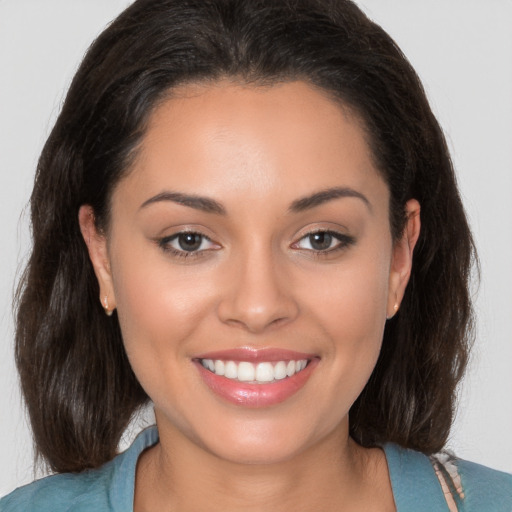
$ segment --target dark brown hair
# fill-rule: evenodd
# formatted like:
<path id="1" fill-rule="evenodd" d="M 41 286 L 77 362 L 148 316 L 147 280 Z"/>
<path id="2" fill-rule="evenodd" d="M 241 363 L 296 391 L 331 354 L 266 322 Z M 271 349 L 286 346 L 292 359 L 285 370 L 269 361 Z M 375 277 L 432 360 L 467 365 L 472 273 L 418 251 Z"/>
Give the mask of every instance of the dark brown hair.
<path id="1" fill-rule="evenodd" d="M 99 229 L 108 228 L 110 198 L 114 187 L 128 169 L 151 111 L 176 84 L 226 78 L 260 85 L 301 79 L 323 89 L 359 115 L 366 128 L 374 159 L 390 190 L 390 221 L 393 237 L 399 237 L 405 224 L 404 204 L 412 197 L 421 202 L 422 230 L 415 252 L 411 279 L 399 313 L 386 325 L 381 353 L 372 376 L 350 412 L 350 434 L 365 447 L 391 441 L 429 454 L 443 448 L 451 426 L 456 388 L 467 362 L 471 314 L 468 281 L 475 252 L 443 134 L 431 111 L 417 75 L 391 38 L 348 0 L 137 0 L 99 36 L 87 53 L 71 85 L 59 117 L 40 156 L 31 202 L 33 250 L 19 288 L 17 306 L 16 357 L 37 451 L 55 472 L 76 471 L 99 466 L 114 456 L 121 435 L 132 416 L 148 399 L 133 373 L 125 353 L 117 317 L 106 318 L 98 299 L 98 285 L 77 223 L 80 204 L 92 204 Z"/>

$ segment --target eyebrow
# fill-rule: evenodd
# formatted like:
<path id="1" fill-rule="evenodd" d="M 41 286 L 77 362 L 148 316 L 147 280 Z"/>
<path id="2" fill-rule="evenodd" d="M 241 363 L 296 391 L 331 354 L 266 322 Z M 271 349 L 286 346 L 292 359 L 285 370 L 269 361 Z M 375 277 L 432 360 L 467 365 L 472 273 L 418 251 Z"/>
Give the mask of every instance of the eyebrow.
<path id="1" fill-rule="evenodd" d="M 225 208 L 218 202 L 212 199 L 200 196 L 187 194 L 176 192 L 165 191 L 152 197 L 147 200 L 141 205 L 140 209 L 146 208 L 148 206 L 155 203 L 169 201 L 202 211 L 215 214 L 223 215 L 227 214 Z"/>
<path id="2" fill-rule="evenodd" d="M 202 211 L 220 215 L 226 215 L 226 210 L 223 205 L 211 198 L 177 192 L 165 191 L 148 199 L 141 205 L 140 210 L 154 203 L 169 201 Z M 353 189 L 346 187 L 335 187 L 323 190 L 293 201 L 288 210 L 293 213 L 299 213 L 308 210 L 335 199 L 350 197 L 361 199 L 371 212 L 372 206 L 368 199 L 361 193 Z"/>
<path id="3" fill-rule="evenodd" d="M 305 197 L 293 201 L 289 208 L 289 212 L 298 213 L 308 210 L 335 199 L 349 197 L 361 199 L 372 213 L 372 206 L 369 200 L 361 193 L 349 187 L 334 187 L 328 189 L 322 190 Z"/>

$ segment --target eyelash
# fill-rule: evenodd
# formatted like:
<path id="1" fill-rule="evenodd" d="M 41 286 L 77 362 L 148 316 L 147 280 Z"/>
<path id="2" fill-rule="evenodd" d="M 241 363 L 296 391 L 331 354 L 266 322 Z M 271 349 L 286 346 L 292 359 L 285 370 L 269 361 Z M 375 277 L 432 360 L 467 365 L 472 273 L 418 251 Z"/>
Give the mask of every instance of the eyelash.
<path id="1" fill-rule="evenodd" d="M 200 247 L 204 241 L 211 242 L 213 241 L 210 238 L 203 234 L 199 232 L 191 231 L 181 231 L 174 234 L 157 240 L 159 246 L 164 252 L 169 253 L 174 257 L 187 259 L 191 258 L 195 258 L 203 256 L 205 252 L 212 249 L 206 249 L 191 251 L 182 250 L 171 247 L 169 244 L 181 236 L 186 235 L 193 235 L 201 237 L 201 242 Z"/>
<path id="2" fill-rule="evenodd" d="M 334 253 L 347 249 L 349 246 L 354 245 L 356 241 L 354 237 L 331 230 L 325 229 L 317 229 L 305 234 L 296 242 L 291 246 L 297 246 L 299 242 L 318 234 L 328 235 L 339 242 L 334 247 L 324 250 L 306 249 L 316 258 L 328 257 Z"/>
<path id="3" fill-rule="evenodd" d="M 164 252 L 169 253 L 174 257 L 186 259 L 202 257 L 212 249 L 206 249 L 189 251 L 173 248 L 169 244 L 184 235 L 194 235 L 201 238 L 200 248 L 204 241 L 213 243 L 211 239 L 202 233 L 193 231 L 182 231 L 157 240 L 158 245 Z M 319 258 L 328 256 L 334 253 L 346 249 L 357 241 L 351 236 L 339 233 L 335 231 L 323 229 L 318 229 L 304 234 L 298 241 L 293 243 L 292 247 L 296 248 L 301 241 L 318 234 L 328 235 L 339 242 L 337 245 L 331 248 L 324 250 L 306 249 L 306 251 Z"/>

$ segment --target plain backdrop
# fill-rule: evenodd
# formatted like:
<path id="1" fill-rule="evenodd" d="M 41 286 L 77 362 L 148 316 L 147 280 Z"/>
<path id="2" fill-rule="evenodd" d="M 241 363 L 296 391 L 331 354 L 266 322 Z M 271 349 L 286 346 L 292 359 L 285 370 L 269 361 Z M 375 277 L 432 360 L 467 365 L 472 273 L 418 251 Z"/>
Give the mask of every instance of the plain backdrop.
<path id="1" fill-rule="evenodd" d="M 512 0 L 359 0 L 362 9 L 392 35 L 421 76 L 433 107 L 447 135 L 464 200 L 476 238 L 482 264 L 482 278 L 476 301 L 477 319 L 477 339 L 470 368 L 460 393 L 459 411 L 448 446 L 460 456 L 496 468 L 512 472 L 512 129 Z M 29 198 L 36 161 L 62 103 L 67 86 L 86 49 L 93 39 L 129 2 L 124 0 L 0 0 L 0 492 L 0 496 L 34 478 L 31 439 L 20 397 L 13 360 L 13 323 L 11 309 L 13 290 L 29 249 L 27 202 Z"/>

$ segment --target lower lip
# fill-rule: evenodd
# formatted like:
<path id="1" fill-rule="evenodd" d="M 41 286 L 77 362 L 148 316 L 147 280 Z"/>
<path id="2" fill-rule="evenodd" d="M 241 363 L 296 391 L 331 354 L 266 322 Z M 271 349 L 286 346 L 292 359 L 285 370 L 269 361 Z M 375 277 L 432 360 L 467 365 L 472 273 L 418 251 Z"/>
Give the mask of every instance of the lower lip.
<path id="1" fill-rule="evenodd" d="M 212 392 L 231 403 L 242 406 L 256 408 L 268 407 L 283 402 L 299 391 L 305 385 L 318 363 L 319 359 L 313 358 L 304 369 L 290 377 L 269 383 L 258 384 L 247 383 L 217 375 L 207 369 L 205 369 L 199 361 L 194 361 L 203 380 Z"/>

